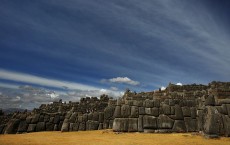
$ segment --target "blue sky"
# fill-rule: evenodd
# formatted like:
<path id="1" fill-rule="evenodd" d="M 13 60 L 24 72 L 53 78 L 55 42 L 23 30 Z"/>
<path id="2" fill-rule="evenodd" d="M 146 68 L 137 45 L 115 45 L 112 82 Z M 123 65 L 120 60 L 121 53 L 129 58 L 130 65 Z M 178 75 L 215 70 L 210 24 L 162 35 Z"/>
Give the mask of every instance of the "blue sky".
<path id="1" fill-rule="evenodd" d="M 230 81 L 230 28 L 229 10 L 230 4 L 229 0 L 146 0 L 142 1 L 136 0 L 86 0 L 48 0 L 19 0 L 0 0 L 0 78 L 0 98 L 3 108 L 12 107 L 20 107 L 31 108 L 41 103 L 46 103 L 61 98 L 65 100 L 76 100 L 84 96 L 97 96 L 105 92 L 113 96 L 120 96 L 125 89 L 129 88 L 134 91 L 151 91 L 163 86 L 167 86 L 169 82 L 187 84 L 197 83 L 207 84 L 212 81 Z"/>

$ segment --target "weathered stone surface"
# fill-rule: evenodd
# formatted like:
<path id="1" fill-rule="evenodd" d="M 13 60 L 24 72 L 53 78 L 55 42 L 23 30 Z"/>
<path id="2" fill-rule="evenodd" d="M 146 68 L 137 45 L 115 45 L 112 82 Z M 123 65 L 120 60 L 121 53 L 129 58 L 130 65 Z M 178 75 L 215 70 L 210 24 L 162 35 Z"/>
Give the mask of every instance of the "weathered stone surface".
<path id="1" fill-rule="evenodd" d="M 136 118 L 129 118 L 128 127 L 129 125 L 128 130 L 128 132 L 137 132 L 138 130 L 138 119 Z"/>
<path id="2" fill-rule="evenodd" d="M 162 105 L 163 113 L 166 115 L 170 115 L 171 113 L 171 107 L 169 105 L 165 104 Z"/>
<path id="3" fill-rule="evenodd" d="M 11 119 L 7 124 L 5 131 L 5 134 L 13 134 L 17 133 L 18 128 L 20 121 L 19 119 Z"/>
<path id="4" fill-rule="evenodd" d="M 54 124 L 52 123 L 48 123 L 50 122 L 46 123 L 46 131 L 53 131 L 54 129 Z"/>
<path id="5" fill-rule="evenodd" d="M 95 121 L 99 121 L 99 113 L 98 112 L 94 112 L 93 115 L 93 119 L 91 120 Z"/>
<path id="6" fill-rule="evenodd" d="M 133 118 L 138 118 L 139 116 L 139 108 L 136 106 L 131 106 L 131 113 L 130 117 Z"/>
<path id="7" fill-rule="evenodd" d="M 115 118 L 113 124 L 113 131 L 120 132 L 127 132 L 129 127 L 128 122 L 129 124 L 129 119 L 127 118 Z"/>
<path id="8" fill-rule="evenodd" d="M 173 120 L 167 116 L 165 115 L 160 115 L 157 120 L 158 128 L 161 129 L 172 129 L 174 122 L 174 120 Z"/>
<path id="9" fill-rule="evenodd" d="M 197 130 L 197 120 L 196 119 L 192 119 L 192 117 L 185 117 L 184 120 L 187 131 L 188 132 L 196 132 Z"/>
<path id="10" fill-rule="evenodd" d="M 60 120 L 60 116 L 59 115 L 55 115 L 54 119 L 53 123 L 54 121 L 54 124 L 58 124 Z"/>
<path id="11" fill-rule="evenodd" d="M 73 112 L 69 119 L 69 122 L 74 123 L 75 123 L 77 117 L 77 113 L 74 112 L 74 114 Z"/>
<path id="12" fill-rule="evenodd" d="M 210 94 L 205 100 L 205 106 L 214 106 L 215 104 L 215 100 L 214 96 L 210 96 Z"/>
<path id="13" fill-rule="evenodd" d="M 172 130 L 174 132 L 186 132 L 187 128 L 186 130 L 185 122 L 182 120 L 175 120 Z"/>
<path id="14" fill-rule="evenodd" d="M 190 108 L 191 112 L 191 117 L 194 119 L 196 119 L 197 115 L 197 109 L 194 107 L 192 107 Z"/>
<path id="15" fill-rule="evenodd" d="M 79 123 L 73 123 L 72 127 L 72 131 L 78 131 L 79 125 Z"/>
<path id="16" fill-rule="evenodd" d="M 53 123 L 54 121 L 54 117 L 50 117 L 49 123 Z"/>
<path id="17" fill-rule="evenodd" d="M 4 133 L 4 129 L 6 126 L 7 125 L 4 124 L 0 125 L 0 134 L 3 134 Z"/>
<path id="18" fill-rule="evenodd" d="M 99 123 L 99 125 L 98 130 L 102 130 L 103 128 L 103 123 Z"/>
<path id="19" fill-rule="evenodd" d="M 39 120 L 39 122 L 44 122 L 44 115 L 40 115 Z"/>
<path id="20" fill-rule="evenodd" d="M 113 120 L 109 120 L 109 129 L 112 129 L 113 127 Z"/>
<path id="21" fill-rule="evenodd" d="M 36 114 L 32 117 L 31 124 L 35 124 L 38 123 L 40 115 L 41 114 Z"/>
<path id="22" fill-rule="evenodd" d="M 44 118 L 44 122 L 49 122 L 50 118 L 50 116 L 49 115 L 45 115 Z"/>
<path id="23" fill-rule="evenodd" d="M 146 129 L 157 129 L 157 118 L 153 116 L 144 115 L 143 120 L 143 128 Z"/>
<path id="24" fill-rule="evenodd" d="M 155 108 L 145 108 L 145 114 L 148 115 L 155 116 L 156 118 L 159 114 L 159 108 L 153 107 Z"/>
<path id="25" fill-rule="evenodd" d="M 89 113 L 88 116 L 88 120 L 93 120 L 93 113 Z"/>
<path id="26" fill-rule="evenodd" d="M 145 115 L 145 107 L 139 107 L 139 115 Z"/>
<path id="27" fill-rule="evenodd" d="M 38 124 L 29 124 L 27 131 L 28 132 L 34 132 L 36 128 L 36 125 Z"/>
<path id="28" fill-rule="evenodd" d="M 105 120 L 103 123 L 103 129 L 108 129 L 109 127 L 109 120 Z"/>
<path id="29" fill-rule="evenodd" d="M 226 104 L 226 108 L 228 113 L 229 118 L 230 116 L 230 104 Z"/>
<path id="30" fill-rule="evenodd" d="M 153 100 L 150 100 L 148 99 L 144 101 L 144 105 L 146 108 L 150 108 L 154 107 L 154 103 Z"/>
<path id="31" fill-rule="evenodd" d="M 121 118 L 121 106 L 117 106 L 115 107 L 114 116 L 116 118 Z"/>
<path id="32" fill-rule="evenodd" d="M 170 117 L 175 120 L 183 120 L 183 113 L 181 107 L 179 105 L 175 105 L 175 115 L 171 115 Z"/>
<path id="33" fill-rule="evenodd" d="M 69 131 L 69 119 L 65 119 L 62 125 L 61 130 L 62 132 L 66 132 Z"/>
<path id="34" fill-rule="evenodd" d="M 103 112 L 99 112 L 99 122 L 102 123 L 103 123 L 104 119 L 104 113 Z"/>
<path id="35" fill-rule="evenodd" d="M 141 100 L 134 100 L 133 105 L 135 106 L 142 107 L 143 105 L 143 101 Z"/>
<path id="36" fill-rule="evenodd" d="M 169 99 L 169 104 L 170 106 L 174 106 L 175 105 L 175 101 L 173 99 Z"/>
<path id="37" fill-rule="evenodd" d="M 18 131 L 18 133 L 27 132 L 28 126 L 28 125 L 25 120 L 24 120 L 20 122 L 18 129 L 17 133 Z"/>
<path id="38" fill-rule="evenodd" d="M 26 121 L 27 124 L 30 124 L 32 119 L 32 117 L 31 116 L 27 116 Z"/>
<path id="39" fill-rule="evenodd" d="M 97 121 L 88 120 L 86 123 L 86 130 L 97 130 L 99 125 L 99 122 Z"/>
<path id="40" fill-rule="evenodd" d="M 222 115 L 223 120 L 223 124 L 225 128 L 223 129 L 225 129 L 224 132 L 224 136 L 229 137 L 230 137 L 230 117 L 226 115 Z"/>
<path id="41" fill-rule="evenodd" d="M 160 106 L 160 101 L 161 100 L 157 99 L 152 100 L 154 101 L 154 107 L 155 107 L 159 108 Z"/>
<path id="42" fill-rule="evenodd" d="M 186 117 L 190 117 L 191 116 L 191 112 L 190 107 L 185 106 L 183 107 L 182 108 L 183 116 Z"/>
<path id="43" fill-rule="evenodd" d="M 106 120 L 113 119 L 113 115 L 114 113 L 115 107 L 109 106 L 105 108 L 104 113 L 104 117 Z"/>
<path id="44" fill-rule="evenodd" d="M 143 115 L 139 115 L 138 122 L 138 132 L 143 132 L 144 131 L 143 126 Z"/>
<path id="45" fill-rule="evenodd" d="M 36 132 L 45 131 L 45 122 L 38 122 L 36 128 Z"/>
<path id="46" fill-rule="evenodd" d="M 220 133 L 220 129 L 221 129 L 220 125 L 222 121 L 221 115 L 219 113 L 215 107 L 211 106 L 207 106 L 204 110 L 204 122 L 203 129 L 205 134 L 212 134 L 219 135 Z"/>
<path id="47" fill-rule="evenodd" d="M 126 118 L 128 118 L 130 116 L 131 112 L 130 106 L 128 105 L 122 105 L 121 110 L 121 117 Z"/>
<path id="48" fill-rule="evenodd" d="M 86 129 L 86 123 L 85 122 L 81 122 L 80 124 L 79 122 L 79 131 L 85 131 Z"/>

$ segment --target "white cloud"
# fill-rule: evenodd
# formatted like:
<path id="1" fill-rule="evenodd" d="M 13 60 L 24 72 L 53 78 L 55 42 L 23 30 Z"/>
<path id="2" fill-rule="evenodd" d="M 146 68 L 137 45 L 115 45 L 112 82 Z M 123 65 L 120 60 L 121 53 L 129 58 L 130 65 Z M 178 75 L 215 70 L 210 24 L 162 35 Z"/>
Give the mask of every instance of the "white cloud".
<path id="1" fill-rule="evenodd" d="M 107 80 L 108 82 L 115 83 L 122 83 L 124 84 L 135 85 L 133 86 L 138 85 L 141 84 L 137 81 L 131 80 L 130 78 L 126 77 L 115 77 L 117 78 L 112 78 Z M 101 80 L 104 81 L 106 80 Z"/>
<path id="2" fill-rule="evenodd" d="M 162 86 L 161 89 L 162 91 L 166 89 L 166 87 Z"/>
<path id="3" fill-rule="evenodd" d="M 10 80 L 12 81 L 28 83 L 45 86 L 52 87 L 63 88 L 64 85 L 70 89 L 76 89 L 87 90 L 91 90 L 100 89 L 92 86 L 91 86 L 78 83 L 66 81 L 53 79 L 46 78 L 37 76 L 24 73 L 15 72 L 6 70 L 0 69 L 0 79 Z M 10 87 L 14 87 L 13 85 L 1 84 L 0 85 L 1 86 L 5 86 L 9 88 Z"/>
<path id="4" fill-rule="evenodd" d="M 181 86 L 182 86 L 182 83 L 178 82 L 180 83 L 176 83 L 176 85 Z"/>

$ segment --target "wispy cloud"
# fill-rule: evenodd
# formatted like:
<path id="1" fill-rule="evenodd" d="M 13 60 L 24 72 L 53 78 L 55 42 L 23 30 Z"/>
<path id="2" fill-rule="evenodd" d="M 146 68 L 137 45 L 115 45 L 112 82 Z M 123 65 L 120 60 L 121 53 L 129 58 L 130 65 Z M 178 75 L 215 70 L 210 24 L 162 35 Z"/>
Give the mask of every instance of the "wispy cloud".
<path id="1" fill-rule="evenodd" d="M 101 82 L 105 82 L 116 83 L 124 84 L 133 85 L 135 86 L 140 84 L 140 82 L 136 81 L 133 80 L 127 77 L 115 77 L 117 78 L 106 79 L 102 79 Z"/>
<path id="2" fill-rule="evenodd" d="M 0 69 L 0 79 L 3 79 L 18 82 L 29 83 L 44 86 L 60 88 L 67 87 L 70 89 L 90 90 L 95 90 L 100 89 L 95 87 L 82 84 L 67 81 L 52 79 L 46 78 L 29 74 L 24 73 L 16 72 Z"/>

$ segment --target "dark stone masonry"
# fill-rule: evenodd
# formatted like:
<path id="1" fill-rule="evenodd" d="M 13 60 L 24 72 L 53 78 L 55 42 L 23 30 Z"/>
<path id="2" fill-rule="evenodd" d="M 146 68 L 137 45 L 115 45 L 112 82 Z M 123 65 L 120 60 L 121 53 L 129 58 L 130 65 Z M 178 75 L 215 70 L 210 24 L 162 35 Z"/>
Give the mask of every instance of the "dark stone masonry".
<path id="1" fill-rule="evenodd" d="M 99 130 L 104 129 L 112 129 L 116 132 L 135 132 L 158 133 L 169 133 L 174 132 L 178 133 L 185 132 L 199 132 L 207 137 L 230 136 L 230 82 L 212 82 L 207 85 L 197 85 L 197 84 L 178 86 L 170 83 L 165 90 L 159 90 L 151 92 L 145 92 L 137 93 L 127 90 L 122 98 L 114 99 L 103 94 L 100 98 L 94 97 L 83 98 L 78 102 L 62 103 L 62 99 L 58 102 L 53 102 L 53 104 L 42 104 L 39 108 L 35 109 L 31 112 L 16 112 L 11 115 L 5 115 L 0 109 L 0 134 L 9 134 L 44 131 L 60 131 L 64 132 L 71 131 Z"/>

